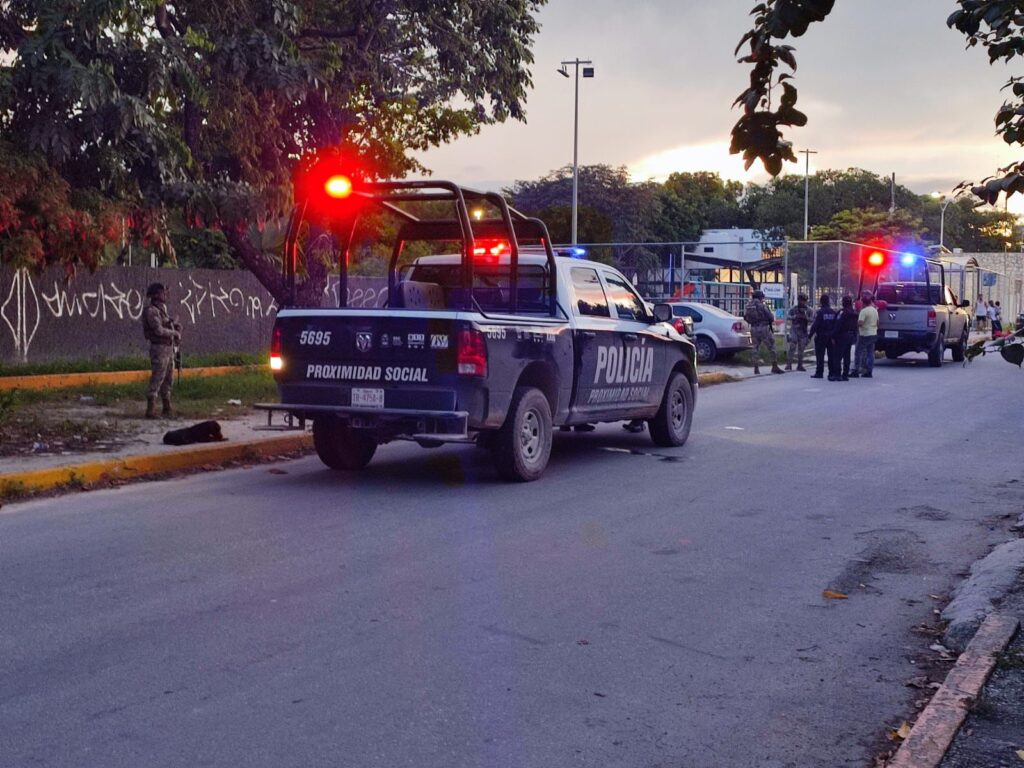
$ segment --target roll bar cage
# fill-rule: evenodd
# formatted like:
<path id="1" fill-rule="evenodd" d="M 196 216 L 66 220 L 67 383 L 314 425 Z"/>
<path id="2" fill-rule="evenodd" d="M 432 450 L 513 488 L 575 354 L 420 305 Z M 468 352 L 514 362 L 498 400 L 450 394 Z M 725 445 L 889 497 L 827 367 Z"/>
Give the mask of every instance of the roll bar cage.
<path id="1" fill-rule="evenodd" d="M 461 271 L 464 302 L 463 309 L 471 311 L 478 307 L 473 296 L 473 255 L 477 239 L 506 238 L 510 248 L 510 314 L 518 311 L 518 273 L 520 246 L 523 241 L 538 243 L 544 248 L 548 266 L 550 291 L 550 315 L 557 316 L 557 282 L 555 278 L 555 258 L 547 228 L 542 220 L 528 216 L 511 207 L 501 195 L 462 187 L 450 181 L 383 181 L 360 184 L 352 194 L 360 204 L 353 216 L 339 216 L 338 222 L 332 222 L 331 230 L 339 245 L 339 307 L 346 308 L 350 247 L 356 225 L 367 207 L 393 214 L 402 221 L 389 263 L 388 274 L 388 302 L 394 297 L 399 280 L 398 265 L 405 243 L 412 241 L 446 241 L 461 242 Z M 299 201 L 292 210 L 286 235 L 283 271 L 289 304 L 295 306 L 299 234 L 309 208 L 308 201 Z M 398 205 L 409 202 L 452 202 L 455 208 L 455 219 L 421 219 Z M 470 215 L 467 201 L 488 203 L 499 210 L 500 218 L 475 221 Z M 338 203 L 340 209 L 346 204 Z"/>
<path id="2" fill-rule="evenodd" d="M 934 267 L 938 267 L 941 281 L 940 290 L 946 286 L 945 266 L 942 261 L 924 256 L 917 256 L 916 260 L 928 266 Z M 853 299 L 859 300 L 864 290 L 865 272 L 869 271 L 862 267 L 858 287 L 857 296 Z M 872 293 L 877 294 L 881 276 L 881 269 L 877 270 L 869 270 L 874 272 L 874 277 L 872 285 Z M 926 288 L 930 291 L 931 281 L 931 271 L 926 267 L 924 271 Z M 887 251 L 889 249 L 877 249 Z"/>

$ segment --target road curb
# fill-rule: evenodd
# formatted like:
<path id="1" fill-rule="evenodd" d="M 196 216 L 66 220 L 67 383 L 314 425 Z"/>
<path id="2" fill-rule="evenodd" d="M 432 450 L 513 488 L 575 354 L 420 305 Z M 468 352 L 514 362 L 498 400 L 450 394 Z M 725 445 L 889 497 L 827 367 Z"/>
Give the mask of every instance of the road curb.
<path id="1" fill-rule="evenodd" d="M 951 601 L 942 612 L 941 618 L 948 623 L 943 640 L 945 646 L 956 651 L 962 651 L 985 617 L 993 612 L 995 604 L 1013 588 L 1024 569 L 1024 539 L 1013 539 L 996 547 L 986 556 L 972 565 L 969 577 L 956 587 Z"/>
<path id="2" fill-rule="evenodd" d="M 996 654 L 1005 650 L 1018 628 L 1018 619 L 992 612 L 987 617 L 930 702 L 919 716 L 912 730 L 895 755 L 887 764 L 888 768 L 935 768 L 939 766 L 974 702 L 988 679 L 996 663 Z"/>
<path id="3" fill-rule="evenodd" d="M 312 434 L 302 433 L 246 441 L 199 445 L 185 450 L 170 450 L 166 452 L 113 458 L 51 468 L 0 475 L 0 499 L 13 499 L 28 493 L 35 493 L 64 488 L 73 488 L 111 480 L 130 480 L 158 474 L 196 468 L 207 465 L 217 465 L 236 460 L 258 459 L 312 448 Z"/>
<path id="4" fill-rule="evenodd" d="M 99 384 L 112 384 L 131 383 L 148 380 L 152 372 L 139 370 L 137 371 L 119 371 L 0 377 L 0 391 L 20 390 L 63 389 Z M 186 378 L 217 376 L 257 369 L 262 366 L 212 366 L 210 367 L 182 368 L 181 375 Z"/>

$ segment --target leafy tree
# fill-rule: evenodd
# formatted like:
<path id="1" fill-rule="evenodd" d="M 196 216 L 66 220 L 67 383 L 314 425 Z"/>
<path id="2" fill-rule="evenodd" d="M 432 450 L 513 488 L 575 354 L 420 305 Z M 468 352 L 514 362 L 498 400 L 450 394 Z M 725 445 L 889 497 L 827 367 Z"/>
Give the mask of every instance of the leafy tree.
<path id="1" fill-rule="evenodd" d="M 802 36 L 813 23 L 823 21 L 833 10 L 836 0 L 759 0 L 750 12 L 754 19 L 753 27 L 742 36 L 735 53 L 745 50 L 739 61 L 751 65 L 750 84 L 733 103 L 742 107 L 743 113 L 732 130 L 731 153 L 742 153 L 748 169 L 759 158 L 772 176 L 780 174 L 783 161 L 797 161 L 790 142 L 784 139 L 783 128 L 806 125 L 807 117 L 795 109 L 798 94 L 791 75 L 797 65 L 793 47 L 780 41 Z M 968 48 L 980 45 L 987 50 L 990 62 L 1009 61 L 1023 54 L 1024 17 L 1019 0 L 956 0 L 958 8 L 947 20 L 947 25 L 966 35 Z M 1009 145 L 1024 145 L 1024 78 L 1011 77 L 1005 87 L 1013 95 L 995 115 L 996 132 Z M 1002 192 L 1008 196 L 1024 190 L 1024 162 L 1016 162 L 970 189 L 982 201 L 994 204 Z"/>
<path id="2" fill-rule="evenodd" d="M 74 191 L 39 155 L 18 156 L 6 142 L 0 141 L 0 263 L 39 269 L 61 262 L 71 272 L 78 264 L 91 268 L 96 266 L 106 243 L 115 240 L 121 233 L 122 211 L 99 195 Z"/>
<path id="3" fill-rule="evenodd" d="M 811 240 L 843 240 L 851 242 L 868 243 L 884 242 L 905 244 L 911 242 L 920 243 L 923 230 L 921 221 L 906 210 L 898 209 L 893 213 L 877 208 L 856 208 L 837 212 L 828 223 L 812 227 L 810 231 Z"/>
<path id="4" fill-rule="evenodd" d="M 375 175 L 398 175 L 419 168 L 408 152 L 444 143 L 489 123 L 524 117 L 523 104 L 530 81 L 530 44 L 538 29 L 534 15 L 546 0 L 487 2 L 395 0 L 174 0 L 13 0 L 0 5 L 0 81 L 0 137 L 22 156 L 41 155 L 73 190 L 86 190 L 139 213 L 132 221 L 166 231 L 167 206 L 187 211 L 190 224 L 220 224 L 233 253 L 280 299 L 283 292 L 278 266 L 258 246 L 262 224 L 288 209 L 290 172 L 297 158 L 312 148 L 331 147 L 356 158 Z M 327 265 L 309 264 L 311 297 L 322 287 Z"/>

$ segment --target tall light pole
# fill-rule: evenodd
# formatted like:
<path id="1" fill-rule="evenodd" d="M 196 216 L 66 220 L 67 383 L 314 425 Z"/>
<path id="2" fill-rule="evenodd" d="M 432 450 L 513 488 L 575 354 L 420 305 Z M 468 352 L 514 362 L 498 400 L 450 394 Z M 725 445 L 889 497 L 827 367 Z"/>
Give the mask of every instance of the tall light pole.
<path id="1" fill-rule="evenodd" d="M 938 192 L 932 193 L 932 197 L 938 200 L 942 201 L 940 216 L 940 243 L 939 241 L 940 251 L 944 246 L 944 219 L 947 207 L 952 203 L 954 198 L 950 197 Z"/>
<path id="2" fill-rule="evenodd" d="M 809 159 L 811 154 L 816 154 L 819 152 L 807 149 L 799 151 L 806 155 L 805 175 L 805 195 L 804 218 L 804 225 L 803 238 L 806 242 L 809 232 Z"/>
<path id="3" fill-rule="evenodd" d="M 561 66 L 557 71 L 566 78 L 570 77 L 567 66 L 575 66 L 574 127 L 573 166 L 573 186 L 571 224 L 571 243 L 574 247 L 577 243 L 578 213 L 578 140 L 579 106 L 579 81 L 582 65 L 582 77 L 587 78 L 594 78 L 594 67 L 585 65 L 591 65 L 593 61 L 576 59 L 569 61 L 562 61 Z"/>

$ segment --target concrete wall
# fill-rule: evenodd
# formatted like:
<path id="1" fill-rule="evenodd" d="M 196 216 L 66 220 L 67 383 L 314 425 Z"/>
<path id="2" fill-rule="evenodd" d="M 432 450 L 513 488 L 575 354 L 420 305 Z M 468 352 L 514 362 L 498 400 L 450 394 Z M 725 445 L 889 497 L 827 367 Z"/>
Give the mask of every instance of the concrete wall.
<path id="1" fill-rule="evenodd" d="M 250 272 L 238 271 L 160 269 L 141 267 L 106 267 L 93 274 L 84 273 L 67 282 L 59 269 L 38 274 L 25 270 L 0 269 L 0 363 L 9 364 L 70 359 L 95 359 L 145 354 L 148 348 L 142 334 L 141 319 L 147 285 L 158 280 L 169 288 L 169 311 L 183 323 L 183 354 L 234 352 L 257 353 L 267 350 L 277 304 Z M 382 306 L 386 298 L 386 281 L 376 278 L 350 278 L 348 294 L 350 306 Z M 328 286 L 324 303 L 337 306 L 337 280 Z"/>
<path id="2" fill-rule="evenodd" d="M 977 262 L 978 271 L 966 270 L 962 279 L 959 275 L 951 275 L 951 287 L 965 299 L 970 301 L 972 310 L 979 294 L 989 301 L 1000 301 L 1003 316 L 1004 326 L 1014 321 L 1018 313 L 1024 310 L 1024 253 L 1008 252 L 1004 253 L 957 253 L 952 258 L 957 261 L 972 259 Z M 964 282 L 962 290 L 959 282 Z"/>

